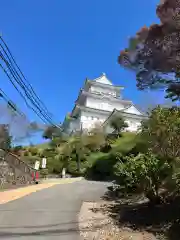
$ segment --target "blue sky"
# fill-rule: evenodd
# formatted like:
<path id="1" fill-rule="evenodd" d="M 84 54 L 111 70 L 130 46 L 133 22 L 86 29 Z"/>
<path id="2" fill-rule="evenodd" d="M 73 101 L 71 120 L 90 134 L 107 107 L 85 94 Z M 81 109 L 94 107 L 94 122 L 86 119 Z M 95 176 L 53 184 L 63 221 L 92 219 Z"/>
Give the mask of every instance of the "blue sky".
<path id="1" fill-rule="evenodd" d="M 140 92 L 136 89 L 135 76 L 134 74 L 120 67 L 117 63 L 117 59 L 119 52 L 127 46 L 128 38 L 133 35 L 143 26 L 158 22 L 155 11 L 158 0 L 145 1 L 143 0 L 128 0 L 124 1 L 118 0 L 109 1 L 99 0 L 51 0 L 17 0 L 19 1 L 6 0 L 1 3 L 0 30 L 21 69 L 40 97 L 53 114 L 56 121 L 63 121 L 65 114 L 71 110 L 77 97 L 78 92 L 82 85 L 86 77 L 92 79 L 98 77 L 104 71 L 114 84 L 125 86 L 124 97 L 132 100 L 137 104 L 142 105 L 150 101 L 154 101 L 154 95 Z M 15 90 L 8 81 L 4 74 L 0 73 L 1 82 L 1 86 L 11 98 L 28 115 L 31 120 L 38 120 L 33 112 L 28 110 Z"/>

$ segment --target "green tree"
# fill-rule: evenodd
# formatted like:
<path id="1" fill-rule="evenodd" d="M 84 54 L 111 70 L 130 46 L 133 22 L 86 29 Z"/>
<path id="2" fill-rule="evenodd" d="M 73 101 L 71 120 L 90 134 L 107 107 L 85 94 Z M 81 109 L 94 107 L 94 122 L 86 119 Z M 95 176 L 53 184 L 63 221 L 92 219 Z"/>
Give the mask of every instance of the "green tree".
<path id="1" fill-rule="evenodd" d="M 44 132 L 43 134 L 43 138 L 47 139 L 51 139 L 51 140 L 56 137 L 60 137 L 62 133 L 62 131 L 61 127 L 53 126 L 47 126 L 47 127 Z"/>
<path id="2" fill-rule="evenodd" d="M 123 118 L 119 116 L 115 116 L 110 122 L 110 126 L 114 129 L 116 134 L 117 134 L 119 137 L 121 133 L 126 127 L 127 129 L 128 125 L 124 120 Z"/>
<path id="3" fill-rule="evenodd" d="M 180 2 L 175 0 L 164 0 L 157 6 L 156 13 L 160 20 L 160 24 L 153 24 L 149 27 L 144 27 L 138 31 L 135 37 L 130 38 L 129 45 L 125 50 L 121 51 L 118 61 L 121 65 L 136 72 L 137 87 L 141 90 L 148 88 L 165 88 L 167 92 L 167 97 L 173 100 L 179 100 L 180 98 L 180 53 L 180 42 L 178 41 L 180 32 L 179 16 L 180 12 Z"/>
<path id="4" fill-rule="evenodd" d="M 142 131 L 140 134 L 143 140 L 147 142 L 148 142 L 149 148 L 151 148 L 154 153 L 157 154 L 162 157 L 167 158 L 167 157 L 173 159 L 180 157 L 180 108 L 178 107 L 165 108 L 160 106 L 158 106 L 154 109 L 153 109 L 149 116 L 148 120 L 142 123 Z"/>
<path id="5" fill-rule="evenodd" d="M 106 140 L 106 136 L 103 130 L 104 129 L 98 126 L 97 126 L 94 128 L 88 133 L 84 135 L 83 136 L 84 144 L 89 150 L 93 152 L 96 151 L 100 151 L 101 147 L 104 147 L 102 146 L 106 145 L 107 141 Z"/>
<path id="6" fill-rule="evenodd" d="M 0 149 L 2 149 L 6 151 L 8 151 L 11 147 L 11 143 L 12 137 L 10 136 L 9 129 L 8 125 L 2 124 L 0 126 Z"/>
<path id="7" fill-rule="evenodd" d="M 67 162 L 71 161 L 74 153 L 77 165 L 77 171 L 80 172 L 81 170 L 81 162 L 84 158 L 88 151 L 88 150 L 84 143 L 84 135 L 81 133 L 77 133 L 67 138 L 67 140 L 62 145 L 61 152 L 63 156 L 67 159 Z"/>
<path id="8" fill-rule="evenodd" d="M 30 154 L 30 155 L 35 156 L 37 156 L 39 151 L 37 150 L 40 150 L 36 147 L 29 147 L 28 150 Z"/>
<path id="9" fill-rule="evenodd" d="M 54 148 L 58 148 L 59 147 L 64 143 L 66 143 L 68 138 L 69 138 L 69 136 L 63 132 L 62 132 L 60 133 L 59 134 L 59 135 L 54 136 L 50 142 L 50 147 Z"/>

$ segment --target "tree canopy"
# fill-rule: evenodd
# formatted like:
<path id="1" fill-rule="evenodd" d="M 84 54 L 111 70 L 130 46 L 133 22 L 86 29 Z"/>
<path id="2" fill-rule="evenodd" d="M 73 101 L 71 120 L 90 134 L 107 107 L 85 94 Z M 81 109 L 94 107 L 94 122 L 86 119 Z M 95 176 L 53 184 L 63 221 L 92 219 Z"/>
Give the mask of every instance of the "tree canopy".
<path id="1" fill-rule="evenodd" d="M 9 133 L 9 130 L 8 125 L 2 124 L 0 126 L 0 149 L 7 150 L 11 147 L 11 137 Z"/>
<path id="2" fill-rule="evenodd" d="M 51 140 L 55 137 L 60 137 L 62 134 L 62 129 L 60 127 L 52 126 L 47 126 L 43 134 L 43 138 L 47 139 L 51 139 Z"/>
<path id="3" fill-rule="evenodd" d="M 120 134 L 124 129 L 128 127 L 128 125 L 124 120 L 123 118 L 119 116 L 115 116 L 110 122 L 110 126 L 114 129 L 117 134 Z"/>
<path id="4" fill-rule="evenodd" d="M 156 107 L 156 108 L 152 110 L 151 114 L 149 116 L 148 120 L 142 123 L 142 130 L 141 135 L 148 144 L 149 146 L 153 151 L 155 153 L 162 157 L 175 158 L 180 157 L 180 108 L 176 107 L 166 108 L 159 106 Z"/>
<path id="5" fill-rule="evenodd" d="M 180 1 L 174 0 L 164 0 L 157 6 L 156 13 L 160 20 L 160 24 L 153 24 L 149 27 L 144 27 L 139 31 L 137 33 L 135 37 L 130 38 L 129 42 L 129 46 L 125 50 L 121 51 L 118 61 L 121 65 L 136 72 L 137 86 L 140 89 L 151 88 L 155 87 L 156 88 L 165 87 L 167 92 L 167 96 L 173 100 L 179 100 L 180 96 L 180 36 L 180 23 L 179 19 L 180 9 Z"/>

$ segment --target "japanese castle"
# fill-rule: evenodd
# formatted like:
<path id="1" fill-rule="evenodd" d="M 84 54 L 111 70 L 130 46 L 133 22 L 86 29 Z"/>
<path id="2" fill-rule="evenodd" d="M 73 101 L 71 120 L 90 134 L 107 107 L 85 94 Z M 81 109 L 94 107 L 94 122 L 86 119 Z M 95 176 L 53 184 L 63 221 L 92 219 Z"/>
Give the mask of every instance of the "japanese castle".
<path id="1" fill-rule="evenodd" d="M 143 119 L 147 118 L 147 116 L 135 107 L 132 101 L 126 100 L 123 99 L 122 94 L 123 87 L 113 85 L 111 81 L 107 77 L 104 73 L 101 76 L 93 80 L 86 79 L 83 87 L 80 91 L 74 107 L 70 115 L 66 117 L 64 121 L 63 126 L 66 132 L 70 133 L 75 132 L 80 130 L 87 131 L 93 128 L 98 124 L 102 125 L 105 129 L 106 132 L 110 133 L 114 130 L 110 128 L 109 124 L 111 120 L 114 116 L 122 116 L 129 126 L 126 130 L 132 132 L 137 131 Z"/>

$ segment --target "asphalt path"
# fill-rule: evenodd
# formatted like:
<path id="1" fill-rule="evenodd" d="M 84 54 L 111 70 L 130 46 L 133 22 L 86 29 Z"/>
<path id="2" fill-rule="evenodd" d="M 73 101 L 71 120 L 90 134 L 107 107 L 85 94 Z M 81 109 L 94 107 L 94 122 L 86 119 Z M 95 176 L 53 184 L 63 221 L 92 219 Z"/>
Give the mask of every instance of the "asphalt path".
<path id="1" fill-rule="evenodd" d="M 56 185 L 50 188 L 39 191 L 30 195 L 8 203 L 0 205 L 0 239 L 4 239 L 37 240 L 54 240 L 58 239 L 67 240 L 80 240 L 78 225 L 78 215 L 83 201 L 98 201 L 105 193 L 109 184 L 102 182 L 94 182 L 83 180 L 73 183 Z"/>

